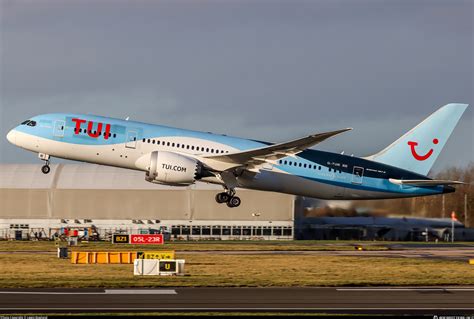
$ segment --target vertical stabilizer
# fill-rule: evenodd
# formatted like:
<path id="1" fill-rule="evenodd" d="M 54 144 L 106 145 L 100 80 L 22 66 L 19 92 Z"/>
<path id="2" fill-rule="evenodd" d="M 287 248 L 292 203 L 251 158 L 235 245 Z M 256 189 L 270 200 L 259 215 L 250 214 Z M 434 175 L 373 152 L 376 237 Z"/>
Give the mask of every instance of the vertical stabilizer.
<path id="1" fill-rule="evenodd" d="M 376 154 L 366 157 L 366 159 L 382 163 L 415 172 L 420 174 L 427 175 L 442 150 L 448 139 L 468 105 L 466 104 L 451 103 L 444 106 L 439 109 L 419 124 L 383 150 Z"/>

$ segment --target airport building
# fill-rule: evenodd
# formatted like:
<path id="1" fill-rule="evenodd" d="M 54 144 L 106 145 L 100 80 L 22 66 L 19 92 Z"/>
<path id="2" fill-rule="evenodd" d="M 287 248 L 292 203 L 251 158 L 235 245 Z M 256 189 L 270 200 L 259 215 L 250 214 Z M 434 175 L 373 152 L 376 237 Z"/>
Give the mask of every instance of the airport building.
<path id="1" fill-rule="evenodd" d="M 415 241 L 450 240 L 452 224 L 449 219 L 373 216 L 334 217 L 328 216 L 307 216 L 305 212 L 324 203 L 317 200 L 276 193 L 238 189 L 238 195 L 242 200 L 242 205 L 236 208 L 229 208 L 224 204 L 217 204 L 214 199 L 215 195 L 223 190 L 221 186 L 201 183 L 185 187 L 172 187 L 145 182 L 143 172 L 97 165 L 71 164 L 54 164 L 50 173 L 46 175 L 41 173 L 41 165 L 3 164 L 0 168 L 0 239 L 53 239 L 59 236 L 72 234 L 80 238 L 110 240 L 113 233 L 163 233 L 166 240 L 249 240 L 254 239 L 277 240 L 303 239 L 310 240 L 340 239 L 353 240 L 406 240 Z M 465 228 L 461 222 L 455 222 L 455 240 L 474 240 L 474 229 Z"/>
<path id="2" fill-rule="evenodd" d="M 0 238 L 51 238 L 72 231 L 77 232 L 79 237 L 107 239 L 114 233 L 135 233 L 162 232 L 171 239 L 259 239 L 282 240 L 292 239 L 294 235 L 293 223 L 294 196 L 275 193 L 246 190 L 238 190 L 238 195 L 242 200 L 242 206 L 235 208 L 229 208 L 224 204 L 215 203 L 214 196 L 223 189 L 218 185 L 199 183 L 186 187 L 173 187 L 154 184 L 145 181 L 145 174 L 141 172 L 97 165 L 69 164 L 55 164 L 48 175 L 41 174 L 41 165 L 3 164 L 0 168 Z"/>

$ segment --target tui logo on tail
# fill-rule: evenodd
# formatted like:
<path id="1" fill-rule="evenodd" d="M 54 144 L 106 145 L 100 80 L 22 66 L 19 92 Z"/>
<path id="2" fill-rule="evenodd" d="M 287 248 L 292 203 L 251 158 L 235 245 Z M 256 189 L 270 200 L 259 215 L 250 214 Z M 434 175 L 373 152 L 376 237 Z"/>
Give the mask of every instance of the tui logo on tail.
<path id="1" fill-rule="evenodd" d="M 423 161 L 429 158 L 433 153 L 433 149 L 430 149 L 427 153 L 423 155 L 419 155 L 416 151 L 415 147 L 419 144 L 418 143 L 414 141 L 409 141 L 408 144 L 410 146 L 411 152 L 414 158 L 419 161 Z M 435 145 L 439 143 L 439 140 L 436 138 L 432 141 Z"/>

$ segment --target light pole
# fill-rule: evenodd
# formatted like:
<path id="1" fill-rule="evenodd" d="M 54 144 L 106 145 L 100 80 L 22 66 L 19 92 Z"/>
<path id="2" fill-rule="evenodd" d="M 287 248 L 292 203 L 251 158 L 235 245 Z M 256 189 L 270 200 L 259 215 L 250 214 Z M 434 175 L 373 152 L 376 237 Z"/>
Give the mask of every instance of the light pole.
<path id="1" fill-rule="evenodd" d="M 451 228 L 451 241 L 454 242 L 454 221 L 457 220 L 456 217 L 456 215 L 454 211 L 452 211 L 451 214 L 452 227 Z"/>

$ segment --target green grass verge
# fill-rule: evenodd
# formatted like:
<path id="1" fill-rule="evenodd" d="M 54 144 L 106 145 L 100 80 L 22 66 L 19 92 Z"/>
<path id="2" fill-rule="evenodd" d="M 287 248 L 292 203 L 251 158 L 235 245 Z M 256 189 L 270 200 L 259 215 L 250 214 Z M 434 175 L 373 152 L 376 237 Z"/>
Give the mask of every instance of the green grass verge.
<path id="1" fill-rule="evenodd" d="M 23 252 L 10 254 L 6 253 L 0 254 L 0 287 L 5 288 L 49 287 L 62 288 L 99 287 L 115 288 L 136 287 L 275 287 L 302 286 L 365 286 L 386 285 L 390 286 L 405 285 L 421 286 L 444 285 L 474 285 L 473 266 L 463 261 L 451 261 L 435 259 L 333 256 L 325 255 L 304 255 L 266 254 L 256 255 L 197 253 L 190 252 L 197 244 L 184 243 L 159 246 L 163 249 L 176 249 L 178 258 L 184 257 L 179 252 L 186 252 L 186 276 L 175 277 L 133 276 L 133 265 L 128 264 L 90 265 L 71 264 L 69 260 L 59 259 L 53 254 L 30 253 L 26 251 L 39 249 L 54 250 L 54 243 L 15 242 L 0 244 L 1 250 L 14 250 Z M 227 245 L 221 242 L 217 244 L 202 244 L 204 248 L 210 250 L 215 245 L 230 250 L 245 246 L 249 250 L 268 249 L 276 243 L 238 243 Z M 81 249 L 91 248 L 105 250 L 113 246 L 104 243 L 98 244 L 81 245 Z M 287 250 L 306 245 L 314 247 L 305 242 L 301 246 L 294 241 L 281 246 L 278 242 L 278 247 L 287 247 Z M 346 243 L 347 249 L 353 249 L 352 244 Z M 123 250 L 132 250 L 129 245 Z"/>

